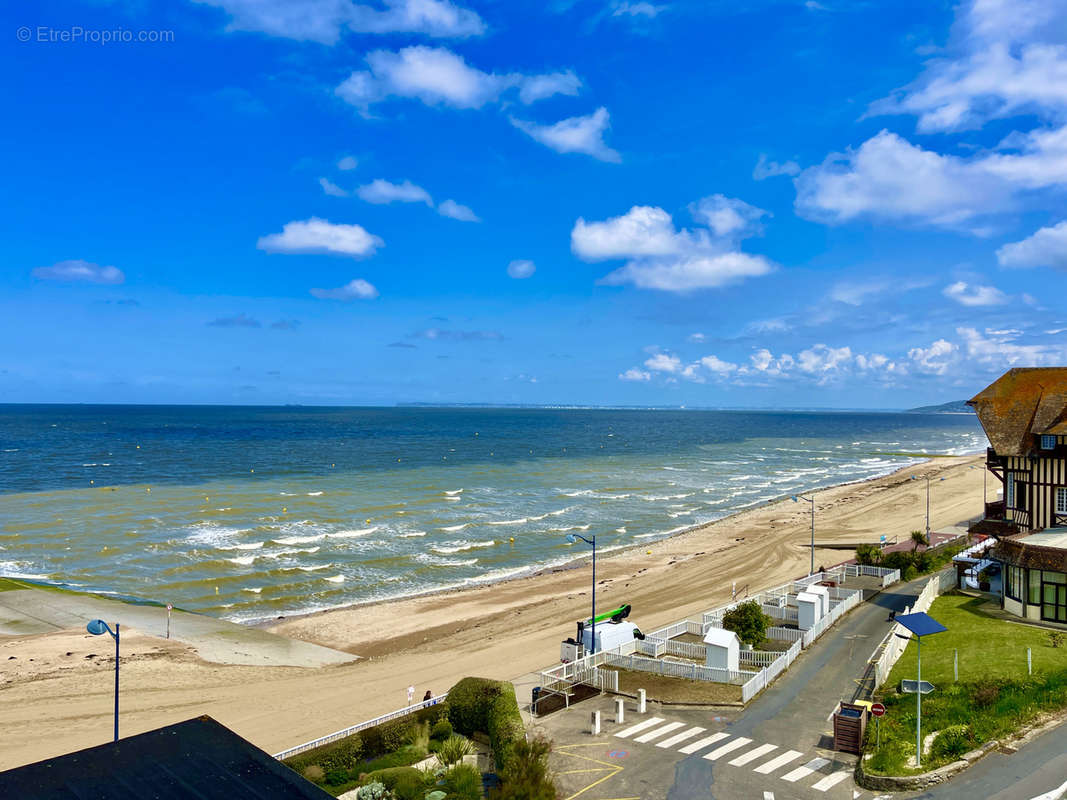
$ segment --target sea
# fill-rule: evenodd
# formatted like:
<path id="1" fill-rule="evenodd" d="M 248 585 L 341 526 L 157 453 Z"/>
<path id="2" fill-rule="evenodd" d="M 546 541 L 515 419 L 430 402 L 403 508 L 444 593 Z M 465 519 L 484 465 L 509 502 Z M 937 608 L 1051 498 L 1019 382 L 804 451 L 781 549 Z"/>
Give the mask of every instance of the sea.
<path id="1" fill-rule="evenodd" d="M 987 443 L 974 415 L 851 412 L 520 408 L 0 405 L 0 574 L 117 596 L 144 599 L 245 622 L 496 581 L 588 558 L 589 545 L 566 540 L 569 533 L 596 540 L 598 554 L 664 538 L 774 499 L 883 475 L 932 455 L 978 453 Z"/>

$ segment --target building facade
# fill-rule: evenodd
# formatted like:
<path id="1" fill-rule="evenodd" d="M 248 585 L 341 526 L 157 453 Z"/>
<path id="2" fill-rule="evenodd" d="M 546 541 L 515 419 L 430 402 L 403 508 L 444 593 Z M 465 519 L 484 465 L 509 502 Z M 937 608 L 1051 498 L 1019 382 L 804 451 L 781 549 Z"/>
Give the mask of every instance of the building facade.
<path id="1" fill-rule="evenodd" d="M 1002 499 L 986 504 L 984 518 L 970 528 L 972 533 L 990 534 L 999 540 L 992 550 L 992 556 L 1003 563 L 1004 610 L 1029 619 L 1067 625 L 1067 368 L 1027 368 L 1010 370 L 967 403 L 974 408 L 990 442 L 986 466 L 1002 486 Z"/>

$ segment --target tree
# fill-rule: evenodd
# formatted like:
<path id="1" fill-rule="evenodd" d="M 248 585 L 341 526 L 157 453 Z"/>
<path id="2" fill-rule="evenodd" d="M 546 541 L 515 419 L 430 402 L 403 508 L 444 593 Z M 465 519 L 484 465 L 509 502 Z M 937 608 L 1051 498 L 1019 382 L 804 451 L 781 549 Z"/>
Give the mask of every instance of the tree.
<path id="1" fill-rule="evenodd" d="M 861 544 L 856 548 L 855 555 L 857 563 L 863 565 L 876 565 L 881 561 L 882 555 L 881 549 L 877 545 L 871 544 Z"/>
<path id="2" fill-rule="evenodd" d="M 917 551 L 919 545 L 929 546 L 929 537 L 922 531 L 916 530 L 911 532 L 910 537 L 913 544 L 913 553 Z"/>
<path id="3" fill-rule="evenodd" d="M 500 773 L 501 785 L 492 795 L 493 800 L 555 800 L 558 796 L 557 791 L 548 773 L 548 757 L 552 747 L 551 741 L 535 735 L 530 740 L 520 739 L 514 743 L 511 756 Z"/>
<path id="4" fill-rule="evenodd" d="M 764 641 L 767 627 L 772 621 L 762 610 L 758 603 L 753 600 L 749 600 L 727 611 L 723 616 L 722 625 L 724 629 L 733 631 L 741 641 L 756 647 Z"/>

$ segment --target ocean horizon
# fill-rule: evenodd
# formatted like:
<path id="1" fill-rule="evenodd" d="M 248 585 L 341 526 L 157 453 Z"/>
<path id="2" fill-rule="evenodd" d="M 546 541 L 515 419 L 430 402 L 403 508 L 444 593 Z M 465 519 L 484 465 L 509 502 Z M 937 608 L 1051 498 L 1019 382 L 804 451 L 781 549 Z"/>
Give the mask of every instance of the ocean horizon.
<path id="1" fill-rule="evenodd" d="M 981 452 L 986 442 L 976 419 L 967 415 L 827 410 L 737 410 L 450 406 L 190 406 L 0 405 L 0 573 L 91 591 L 143 598 L 246 622 L 507 579 L 587 557 L 589 548 L 566 543 L 567 532 L 597 537 L 599 553 L 654 541 L 783 496 L 883 475 L 931 456 Z"/>

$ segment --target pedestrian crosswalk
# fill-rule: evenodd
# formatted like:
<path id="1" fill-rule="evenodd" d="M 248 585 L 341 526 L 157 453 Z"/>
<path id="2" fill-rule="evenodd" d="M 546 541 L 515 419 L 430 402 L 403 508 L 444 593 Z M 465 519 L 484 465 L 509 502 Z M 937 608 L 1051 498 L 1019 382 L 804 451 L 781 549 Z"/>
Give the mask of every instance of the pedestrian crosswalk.
<path id="1" fill-rule="evenodd" d="M 770 776 L 795 785 L 807 780 L 816 779 L 809 789 L 819 792 L 826 792 L 849 777 L 851 770 L 834 769 L 831 760 L 821 757 L 812 757 L 804 763 L 799 763 L 804 755 L 801 751 L 780 748 L 777 744 L 756 742 L 751 738 L 719 732 L 697 738 L 706 732 L 705 728 L 657 717 L 650 718 L 614 733 L 615 737 L 643 744 L 652 744 L 661 749 L 673 749 L 682 755 L 697 755 L 710 762 L 724 762 L 734 767 L 746 767 L 761 775 Z"/>

